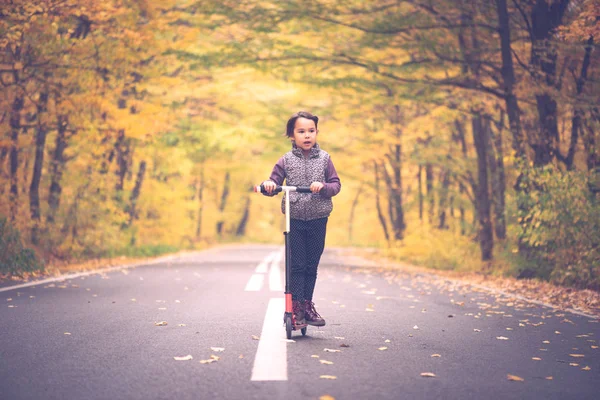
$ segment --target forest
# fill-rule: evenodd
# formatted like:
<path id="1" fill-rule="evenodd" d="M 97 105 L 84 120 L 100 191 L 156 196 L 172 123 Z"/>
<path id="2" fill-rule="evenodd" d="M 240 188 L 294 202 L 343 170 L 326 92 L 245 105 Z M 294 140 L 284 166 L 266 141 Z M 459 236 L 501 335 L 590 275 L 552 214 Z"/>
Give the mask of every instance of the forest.
<path id="1" fill-rule="evenodd" d="M 390 257 L 425 267 L 547 280 L 562 285 L 600 290 L 600 55 L 600 0 L 220 0 L 2 0 L 0 10 L 0 276 L 20 275 L 54 263 L 119 256 L 150 256 L 230 242 L 280 243 L 283 220 L 278 200 L 253 194 L 250 188 L 268 178 L 275 161 L 290 148 L 284 125 L 291 114 L 302 109 L 320 116 L 318 142 L 331 155 L 343 185 L 329 222 L 327 246 L 377 249 Z"/>

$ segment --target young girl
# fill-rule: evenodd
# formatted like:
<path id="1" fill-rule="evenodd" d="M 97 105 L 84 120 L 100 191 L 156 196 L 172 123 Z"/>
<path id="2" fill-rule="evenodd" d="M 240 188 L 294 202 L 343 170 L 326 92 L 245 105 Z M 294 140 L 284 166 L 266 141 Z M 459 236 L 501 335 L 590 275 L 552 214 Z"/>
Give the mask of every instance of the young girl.
<path id="1" fill-rule="evenodd" d="M 298 324 L 305 323 L 316 326 L 325 326 L 325 321 L 318 313 L 312 300 L 315 286 L 319 261 L 324 249 L 327 221 L 333 207 L 331 198 L 339 193 L 342 185 L 328 153 L 320 148 L 316 141 L 318 132 L 318 117 L 308 112 L 301 111 L 292 115 L 287 123 L 286 136 L 292 140 L 292 150 L 283 155 L 274 166 L 269 180 L 262 182 L 268 196 L 273 194 L 275 187 L 283 185 L 285 179 L 288 186 L 309 186 L 312 193 L 304 193 L 290 192 L 290 224 L 289 241 L 291 249 L 291 276 L 290 289 L 292 293 L 293 311 Z M 285 199 L 282 199 L 282 212 L 285 212 Z"/>

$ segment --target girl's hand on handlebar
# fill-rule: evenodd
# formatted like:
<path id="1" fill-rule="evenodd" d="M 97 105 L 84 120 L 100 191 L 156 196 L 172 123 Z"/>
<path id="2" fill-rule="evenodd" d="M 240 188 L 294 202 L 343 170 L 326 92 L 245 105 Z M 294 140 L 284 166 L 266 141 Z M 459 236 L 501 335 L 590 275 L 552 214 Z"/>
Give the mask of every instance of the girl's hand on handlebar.
<path id="1" fill-rule="evenodd" d="M 315 194 L 320 192 L 320 191 L 324 186 L 324 184 L 320 182 L 313 182 L 312 184 L 311 182 L 310 188 L 311 192 Z"/>
<path id="2" fill-rule="evenodd" d="M 277 186 L 273 181 L 267 180 L 262 183 L 262 185 L 267 193 L 270 194 L 275 190 Z"/>

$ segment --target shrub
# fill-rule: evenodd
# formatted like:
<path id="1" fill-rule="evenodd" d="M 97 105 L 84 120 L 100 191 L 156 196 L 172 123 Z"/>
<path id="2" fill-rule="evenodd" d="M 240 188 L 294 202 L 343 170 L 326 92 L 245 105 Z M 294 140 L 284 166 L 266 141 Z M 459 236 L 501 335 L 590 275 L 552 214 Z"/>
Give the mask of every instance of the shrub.
<path id="1" fill-rule="evenodd" d="M 32 249 L 25 248 L 22 243 L 19 231 L 13 227 L 4 217 L 0 217 L 0 274 L 7 275 L 20 275 L 25 272 L 32 272 L 45 269 L 42 263 L 38 258 Z"/>
<path id="2" fill-rule="evenodd" d="M 562 172 L 548 167 L 540 170 L 533 171 L 530 177 L 535 186 L 530 185 L 527 195 L 528 211 L 521 221 L 521 241 L 527 248 L 527 258 L 535 263 L 538 276 L 544 276 L 557 283 L 595 289 L 600 289 L 600 209 L 593 193 L 589 191 L 586 173 L 575 171 Z"/>

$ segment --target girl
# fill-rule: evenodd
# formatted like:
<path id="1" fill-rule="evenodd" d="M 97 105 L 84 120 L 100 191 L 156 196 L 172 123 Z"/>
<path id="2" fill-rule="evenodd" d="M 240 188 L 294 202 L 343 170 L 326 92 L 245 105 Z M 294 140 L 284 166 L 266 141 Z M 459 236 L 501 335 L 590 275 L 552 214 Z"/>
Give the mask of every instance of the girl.
<path id="1" fill-rule="evenodd" d="M 275 188 L 282 185 L 285 179 L 288 186 L 309 186 L 312 193 L 304 193 L 290 192 L 290 210 L 291 288 L 294 314 L 298 324 L 305 323 L 316 326 L 325 326 L 325 321 L 318 313 L 312 300 L 315 286 L 319 261 L 324 249 L 327 221 L 333 207 L 331 198 L 339 193 L 342 185 L 328 153 L 320 148 L 316 141 L 318 132 L 318 117 L 308 112 L 301 111 L 292 115 L 287 123 L 286 136 L 292 140 L 292 150 L 283 155 L 274 166 L 269 180 L 262 182 L 267 194 L 272 196 Z M 285 212 L 285 199 L 282 199 L 282 212 Z"/>

